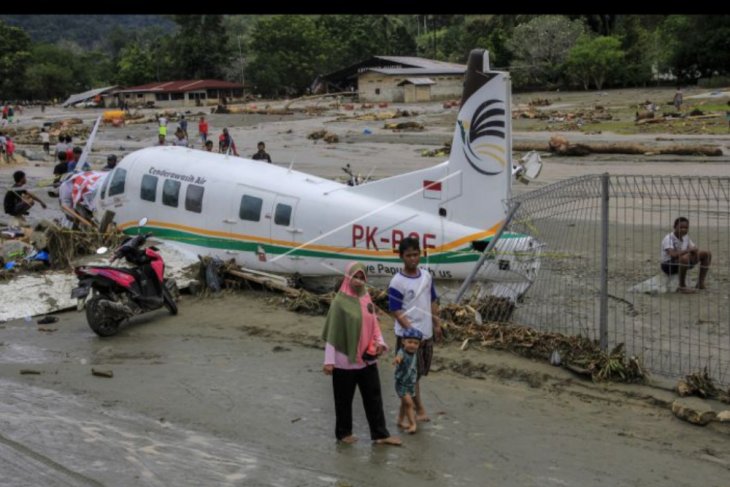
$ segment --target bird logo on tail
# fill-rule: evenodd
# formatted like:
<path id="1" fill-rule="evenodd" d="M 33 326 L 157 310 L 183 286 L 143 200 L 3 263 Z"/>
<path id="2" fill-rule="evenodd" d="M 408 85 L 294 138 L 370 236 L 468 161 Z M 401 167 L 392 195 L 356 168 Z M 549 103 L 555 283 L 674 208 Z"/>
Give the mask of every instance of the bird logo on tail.
<path id="1" fill-rule="evenodd" d="M 505 148 L 505 140 L 506 136 L 505 121 L 506 112 L 504 100 L 490 99 L 479 105 L 474 112 L 469 123 L 461 120 L 457 121 L 462 139 L 464 155 L 471 166 L 480 173 L 487 175 L 496 175 L 502 172 L 507 166 L 507 156 Z"/>

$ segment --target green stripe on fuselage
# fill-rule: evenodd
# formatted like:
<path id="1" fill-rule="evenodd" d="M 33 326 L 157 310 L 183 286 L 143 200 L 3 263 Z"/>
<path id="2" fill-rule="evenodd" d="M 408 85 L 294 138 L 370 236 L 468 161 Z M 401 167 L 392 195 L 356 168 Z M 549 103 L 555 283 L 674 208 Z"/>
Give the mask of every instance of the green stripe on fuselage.
<path id="1" fill-rule="evenodd" d="M 143 232 L 150 232 L 155 236 L 159 238 L 207 248 L 239 251 L 256 253 L 261 246 L 268 255 L 276 255 L 287 254 L 301 257 L 339 259 L 399 263 L 400 259 L 396 251 L 392 256 L 371 256 L 347 253 L 348 249 L 343 248 L 341 252 L 314 250 L 309 249 L 305 246 L 301 248 L 221 237 L 207 236 L 180 230 L 149 226 L 142 227 L 130 227 L 125 229 L 124 233 L 130 235 L 136 235 Z M 473 251 L 470 245 L 460 249 L 428 255 L 428 264 L 449 264 L 475 262 L 479 259 L 481 253 Z M 519 234 L 505 234 L 500 238 L 518 238 L 526 236 Z M 491 240 L 490 236 L 481 241 L 487 243 Z"/>

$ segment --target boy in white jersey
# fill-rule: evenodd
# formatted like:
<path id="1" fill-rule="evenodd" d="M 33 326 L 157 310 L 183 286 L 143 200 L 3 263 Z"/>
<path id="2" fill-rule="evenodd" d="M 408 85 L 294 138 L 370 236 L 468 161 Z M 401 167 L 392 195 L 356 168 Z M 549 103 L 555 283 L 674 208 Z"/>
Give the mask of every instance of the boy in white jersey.
<path id="1" fill-rule="evenodd" d="M 389 309 L 395 317 L 396 350 L 402 348 L 402 339 L 405 329 L 413 327 L 422 333 L 423 339 L 417 353 L 417 380 L 414 400 L 416 412 L 416 419 L 423 422 L 430 421 L 425 409 L 420 391 L 420 380 L 422 376 L 427 375 L 430 369 L 434 340 L 439 341 L 442 335 L 440 323 L 437 297 L 430 273 L 419 268 L 420 252 L 420 245 L 417 238 L 409 237 L 402 240 L 399 246 L 399 253 L 405 267 L 392 278 L 388 289 Z"/>
<path id="2" fill-rule="evenodd" d="M 700 263 L 699 279 L 697 285 L 697 289 L 705 289 L 705 281 L 711 261 L 712 256 L 710 251 L 698 249 L 688 236 L 689 220 L 685 217 L 678 217 L 674 223 L 674 231 L 666 235 L 662 241 L 661 248 L 661 270 L 668 275 L 679 274 L 679 286 L 678 291 L 685 293 L 691 293 L 695 290 L 687 288 L 686 283 L 687 270 L 693 268 L 696 264 Z"/>

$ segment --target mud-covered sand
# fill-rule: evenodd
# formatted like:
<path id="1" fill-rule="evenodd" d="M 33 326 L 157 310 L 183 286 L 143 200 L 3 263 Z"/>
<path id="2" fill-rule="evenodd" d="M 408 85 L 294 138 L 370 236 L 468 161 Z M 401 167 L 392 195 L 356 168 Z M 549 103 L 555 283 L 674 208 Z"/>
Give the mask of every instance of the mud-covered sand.
<path id="1" fill-rule="evenodd" d="M 233 485 L 238 486 L 445 485 L 576 485 L 726 485 L 730 457 L 725 448 L 730 430 L 715 422 L 704 429 L 675 419 L 668 408 L 675 394 L 654 387 L 592 385 L 563 370 L 503 353 L 459 348 L 458 343 L 437 347 L 434 371 L 423 381 L 424 397 L 433 420 L 405 439 L 403 448 L 371 446 L 359 398 L 354 400 L 356 446 L 338 446 L 333 439 L 334 419 L 330 379 L 321 373 L 322 352 L 319 337 L 323 319 L 283 311 L 280 296 L 252 291 L 204 299 L 185 297 L 180 304 L 180 315 L 172 318 L 162 311 L 137 318 L 116 337 L 102 341 L 87 328 L 82 312 L 61 313 L 53 332 L 40 332 L 35 322 L 14 321 L 0 327 L 0 378 L 4 399 L 0 403 L 0 457 L 5 485 Z M 397 405 L 389 358 L 380 362 L 387 424 L 394 434 Z M 113 374 L 112 378 L 93 376 L 93 369 Z M 391 327 L 384 322 L 388 342 L 392 343 Z"/>
<path id="2" fill-rule="evenodd" d="M 652 386 L 591 384 L 562 369 L 499 352 L 460 347 L 458 342 L 436 347 L 434 369 L 424 382 L 425 401 L 433 420 L 405 439 L 403 448 L 371 446 L 358 396 L 354 400 L 356 446 L 336 445 L 330 379 L 321 374 L 323 317 L 290 313 L 277 294 L 242 290 L 219 298 L 182 297 L 179 316 L 172 317 L 161 311 L 138 317 L 116 337 L 101 340 L 87 327 L 83 313 L 73 311 L 57 314 L 60 321 L 42 331 L 34 320 L 0 324 L 0 469 L 4 485 L 106 485 L 110 486 L 225 485 L 245 486 L 478 485 L 523 486 L 568 485 L 725 486 L 730 475 L 729 427 L 715 422 L 703 428 L 675 419 L 669 408 L 676 395 L 659 381 Z M 441 162 L 420 154 L 450 139 L 454 117 L 435 104 L 411 106 L 435 122 L 422 133 L 393 133 L 382 128 L 382 122 L 337 122 L 332 114 L 318 118 L 212 115 L 212 133 L 229 126 L 242 154 L 254 153 L 256 141 L 265 140 L 275 163 L 327 177 L 343 177 L 340 167 L 349 162 L 357 172 L 380 178 Z M 587 158 L 546 158 L 541 179 L 527 186 L 515 185 L 515 191 L 525 191 L 572 176 L 590 173 L 728 175 L 727 158 L 652 156 L 594 156 Z M 100 166 L 108 152 L 123 153 L 156 142 L 154 124 L 102 129 L 91 160 Z M 396 399 L 389 357 L 379 363 L 389 428 L 395 433 Z M 49 159 L 24 165 L 32 184 L 50 178 L 52 164 Z M 315 143 L 305 137 L 321 127 L 339 134 L 340 144 Z M 79 116 L 91 121 L 95 111 L 63 111 L 52 107 L 44 117 Z M 515 133 L 515 139 L 549 138 L 549 133 Z M 20 123 L 38 123 L 40 114 L 27 110 Z M 34 209 L 34 218 L 59 214 L 51 204 L 49 210 Z M 0 166 L 3 185 L 17 167 Z M 382 323 L 388 342 L 394 342 L 390 321 Z M 92 368 L 114 374 L 110 379 L 92 375 Z M 730 138 L 713 136 L 718 143 L 727 145 Z M 720 404 L 705 402 L 718 411 Z"/>

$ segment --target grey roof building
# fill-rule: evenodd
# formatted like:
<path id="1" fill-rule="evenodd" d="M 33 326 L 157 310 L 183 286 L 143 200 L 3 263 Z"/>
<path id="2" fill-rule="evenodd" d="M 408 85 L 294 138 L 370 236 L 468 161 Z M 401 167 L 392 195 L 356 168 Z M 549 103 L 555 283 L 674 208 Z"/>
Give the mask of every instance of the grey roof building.
<path id="1" fill-rule="evenodd" d="M 466 70 L 465 65 L 409 56 L 374 56 L 366 60 L 326 75 L 318 77 L 312 85 L 312 92 L 357 91 L 360 102 L 413 102 L 457 98 L 461 97 L 463 77 Z"/>
<path id="2" fill-rule="evenodd" d="M 81 93 L 71 95 L 67 100 L 62 103 L 63 107 L 73 106 L 79 103 L 87 103 L 92 104 L 95 106 L 103 106 L 101 101 L 102 97 L 107 96 L 117 88 L 117 85 L 94 89 Z"/>

